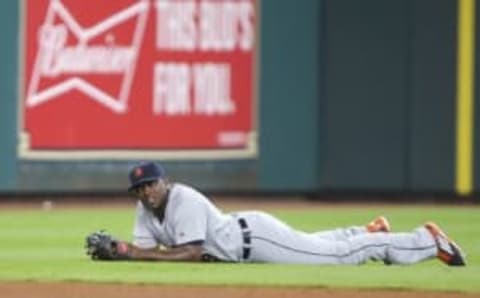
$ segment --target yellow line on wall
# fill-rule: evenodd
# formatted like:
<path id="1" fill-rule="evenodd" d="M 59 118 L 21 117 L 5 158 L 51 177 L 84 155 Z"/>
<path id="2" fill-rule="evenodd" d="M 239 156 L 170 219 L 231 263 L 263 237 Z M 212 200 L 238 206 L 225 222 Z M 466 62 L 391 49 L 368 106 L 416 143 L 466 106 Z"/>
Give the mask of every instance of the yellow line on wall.
<path id="1" fill-rule="evenodd" d="M 472 192 L 473 176 L 473 118 L 474 108 L 473 103 L 474 69 L 475 11 L 475 0 L 458 0 L 458 38 L 457 61 L 457 107 L 456 152 L 456 193 L 462 195 L 468 195 Z"/>

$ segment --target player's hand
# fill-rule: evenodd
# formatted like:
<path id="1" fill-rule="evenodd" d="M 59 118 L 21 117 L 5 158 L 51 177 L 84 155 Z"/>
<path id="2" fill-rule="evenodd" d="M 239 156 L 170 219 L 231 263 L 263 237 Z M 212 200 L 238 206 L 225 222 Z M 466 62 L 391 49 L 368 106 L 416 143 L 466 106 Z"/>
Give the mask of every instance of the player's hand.
<path id="1" fill-rule="evenodd" d="M 125 260 L 130 259 L 129 253 L 130 245 L 126 242 L 118 240 L 104 230 L 101 230 L 87 235 L 85 244 L 85 248 L 87 249 L 86 253 L 90 256 L 92 260 Z"/>

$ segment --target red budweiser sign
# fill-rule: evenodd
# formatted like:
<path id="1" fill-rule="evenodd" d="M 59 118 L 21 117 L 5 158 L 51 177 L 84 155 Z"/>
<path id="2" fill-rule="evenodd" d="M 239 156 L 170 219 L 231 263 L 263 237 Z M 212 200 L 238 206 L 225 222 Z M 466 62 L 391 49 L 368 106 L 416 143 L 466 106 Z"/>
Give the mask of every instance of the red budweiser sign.
<path id="1" fill-rule="evenodd" d="M 23 84 L 20 156 L 26 158 L 143 158 L 148 157 L 171 158 L 206 158 L 253 157 L 256 151 L 255 97 L 256 2 L 252 0 L 105 0 L 88 1 L 67 0 L 26 0 L 23 17 L 24 27 Z"/>

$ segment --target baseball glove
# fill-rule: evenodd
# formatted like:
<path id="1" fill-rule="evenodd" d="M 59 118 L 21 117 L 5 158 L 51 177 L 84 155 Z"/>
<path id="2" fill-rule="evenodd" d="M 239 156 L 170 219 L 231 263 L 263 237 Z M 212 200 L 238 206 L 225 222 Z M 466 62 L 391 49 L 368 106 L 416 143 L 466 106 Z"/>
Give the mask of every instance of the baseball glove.
<path id="1" fill-rule="evenodd" d="M 86 254 L 90 256 L 92 260 L 124 260 L 129 259 L 129 243 L 118 240 L 104 230 L 101 230 L 87 235 L 86 240 L 85 247 L 87 250 Z"/>

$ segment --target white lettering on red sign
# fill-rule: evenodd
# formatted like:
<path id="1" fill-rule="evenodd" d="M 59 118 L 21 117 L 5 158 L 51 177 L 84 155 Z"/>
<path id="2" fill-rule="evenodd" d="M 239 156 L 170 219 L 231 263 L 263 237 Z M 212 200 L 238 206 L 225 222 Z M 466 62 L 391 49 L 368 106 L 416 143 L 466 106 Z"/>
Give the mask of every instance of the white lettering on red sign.
<path id="1" fill-rule="evenodd" d="M 235 104 L 231 97 L 230 82 L 230 65 L 224 64 L 207 63 L 205 64 L 198 64 L 194 65 L 193 73 L 194 77 L 194 87 L 195 113 L 197 114 L 210 116 L 211 115 L 227 115 L 235 113 Z"/>
<path id="2" fill-rule="evenodd" d="M 196 46 L 196 33 L 195 16 L 196 2 L 192 0 L 188 1 L 179 2 L 163 1 L 156 1 L 156 47 L 159 49 L 169 49 L 189 51 L 195 50 Z"/>
<path id="3" fill-rule="evenodd" d="M 156 16 L 156 45 L 158 49 L 182 51 L 192 51 L 196 50 L 207 51 L 233 51 L 238 48 L 243 51 L 248 51 L 253 48 L 254 40 L 254 27 L 253 23 L 254 9 L 251 1 L 211 1 L 206 0 L 200 1 L 188 0 L 179 2 L 175 2 L 167 0 L 157 0 L 155 6 L 157 11 Z"/>
<path id="4" fill-rule="evenodd" d="M 125 72 L 130 65 L 134 62 L 135 54 L 135 50 L 131 47 L 115 46 L 114 36 L 110 34 L 106 36 L 105 40 L 106 46 L 89 46 L 84 43 L 71 47 L 66 47 L 67 35 L 67 29 L 65 25 L 44 25 L 40 30 L 39 41 L 40 53 L 39 51 L 40 74 L 53 77 L 66 73 L 120 73 Z"/>
<path id="5" fill-rule="evenodd" d="M 164 114 L 170 116 L 190 115 L 190 114 L 210 116 L 219 115 L 229 115 L 235 113 L 236 109 L 235 103 L 231 97 L 230 83 L 231 77 L 231 70 L 229 64 L 207 63 L 198 63 L 191 66 L 185 63 L 156 63 L 154 73 L 154 91 L 153 108 L 154 114 Z"/>
<path id="6" fill-rule="evenodd" d="M 153 110 L 154 114 L 163 114 L 171 116 L 182 115 L 188 115 L 191 111 L 190 88 L 190 67 L 184 63 L 156 63 L 154 71 L 154 89 Z"/>
<path id="7" fill-rule="evenodd" d="M 114 13 L 105 19 L 90 27 L 82 27 L 60 1 L 50 1 L 44 20 L 38 31 L 38 50 L 28 89 L 26 104 L 31 108 L 58 97 L 76 88 L 86 94 L 89 99 L 96 101 L 116 113 L 125 113 L 127 109 L 128 99 L 140 47 L 142 41 L 149 8 L 148 0 L 141 0 L 120 11 Z M 111 94 L 100 88 L 94 83 L 90 82 L 91 78 L 80 77 L 94 74 L 122 74 L 119 90 L 117 94 Z M 115 37 L 107 32 L 116 26 L 120 26 L 131 19 L 135 19 L 136 23 L 131 43 L 127 46 L 115 46 Z M 61 75 L 65 73 L 65 79 L 47 87 L 41 87 L 40 81 Z M 91 44 L 92 39 L 105 34 L 105 45 Z M 74 46 L 66 46 L 69 32 L 76 41 Z M 61 20 L 61 24 L 54 24 L 55 16 Z"/>
<path id="8" fill-rule="evenodd" d="M 114 0 L 79 1 L 75 0 L 25 0 L 23 19 L 24 59 L 22 71 L 24 91 L 22 125 L 25 135 L 25 152 L 43 155 L 51 150 L 88 151 L 88 156 L 101 149 L 126 151 L 147 150 L 151 152 L 185 150 L 206 151 L 228 148 L 235 155 L 251 154 L 255 149 L 255 78 L 256 7 L 260 0 Z M 169 137 L 151 138 L 152 134 Z"/>

